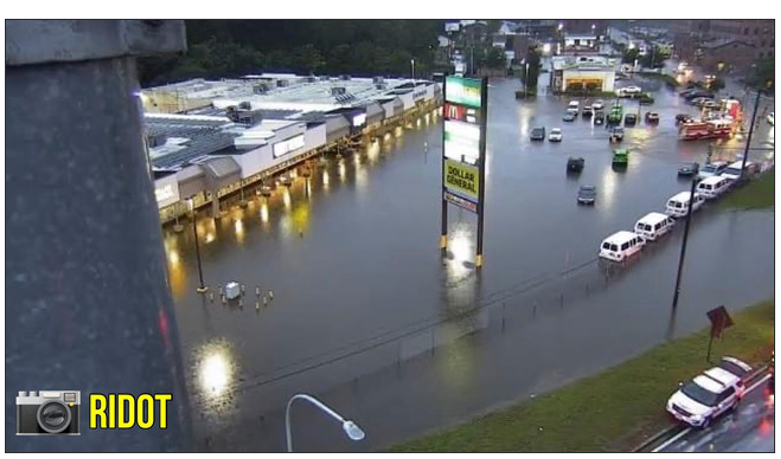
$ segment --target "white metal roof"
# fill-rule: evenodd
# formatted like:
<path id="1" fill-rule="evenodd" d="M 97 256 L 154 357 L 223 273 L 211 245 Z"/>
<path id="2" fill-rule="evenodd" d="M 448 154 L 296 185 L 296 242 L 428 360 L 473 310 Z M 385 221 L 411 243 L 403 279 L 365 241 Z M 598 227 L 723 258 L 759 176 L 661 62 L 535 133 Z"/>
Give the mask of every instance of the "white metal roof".
<path id="1" fill-rule="evenodd" d="M 726 178 L 720 175 L 718 176 L 710 176 L 704 179 L 698 184 L 698 188 L 702 185 L 704 184 L 709 185 L 713 185 L 722 181 L 726 180 Z"/>
<path id="2" fill-rule="evenodd" d="M 671 197 L 668 201 L 673 201 L 688 202 L 691 198 L 691 193 L 687 191 L 685 191 L 677 194 Z"/>
<path id="3" fill-rule="evenodd" d="M 637 221 L 637 223 L 640 223 L 652 225 L 652 226 L 665 220 L 670 217 L 664 214 L 656 212 L 650 212 Z"/>
<path id="4" fill-rule="evenodd" d="M 628 231 L 618 231 L 610 236 L 603 240 L 603 244 L 605 242 L 620 245 L 638 236 L 636 233 Z"/>
<path id="5" fill-rule="evenodd" d="M 735 375 L 719 367 L 715 367 L 705 371 L 705 374 L 710 377 L 717 380 L 725 385 L 735 384 L 739 378 Z"/>

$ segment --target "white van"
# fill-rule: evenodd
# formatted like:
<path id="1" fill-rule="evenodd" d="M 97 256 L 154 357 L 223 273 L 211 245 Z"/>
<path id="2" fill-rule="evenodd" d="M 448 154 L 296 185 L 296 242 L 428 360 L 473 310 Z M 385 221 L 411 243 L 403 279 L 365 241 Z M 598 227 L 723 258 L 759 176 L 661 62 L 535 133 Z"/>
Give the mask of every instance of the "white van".
<path id="1" fill-rule="evenodd" d="M 634 232 L 640 235 L 644 238 L 653 241 L 670 231 L 674 225 L 674 220 L 670 217 L 664 214 L 656 212 L 651 212 L 637 221 L 634 228 Z"/>
<path id="2" fill-rule="evenodd" d="M 682 192 L 675 195 L 669 199 L 666 205 L 666 214 L 675 217 L 683 217 L 687 215 L 689 202 L 691 199 L 691 192 Z M 694 193 L 694 201 L 692 211 L 693 212 L 697 211 L 702 205 L 704 201 L 704 197 L 699 193 Z"/>
<path id="3" fill-rule="evenodd" d="M 600 246 L 599 256 L 608 260 L 620 262 L 637 253 L 641 250 L 645 243 L 643 237 L 635 233 L 628 231 L 620 231 L 603 240 Z"/>
<path id="4" fill-rule="evenodd" d="M 730 181 L 722 175 L 720 176 L 711 176 L 701 181 L 697 186 L 697 192 L 703 195 L 704 198 L 709 199 L 716 198 L 728 189 L 730 185 Z"/>
<path id="5" fill-rule="evenodd" d="M 737 161 L 730 164 L 721 174 L 720 176 L 732 181 L 738 180 L 740 178 L 743 165 L 742 161 Z M 747 160 L 745 165 L 746 169 L 746 173 L 750 174 L 754 171 L 755 167 L 753 163 Z"/>
<path id="6" fill-rule="evenodd" d="M 569 102 L 568 109 L 573 109 L 578 110 L 579 108 L 579 101 L 577 100 L 573 100 Z"/>

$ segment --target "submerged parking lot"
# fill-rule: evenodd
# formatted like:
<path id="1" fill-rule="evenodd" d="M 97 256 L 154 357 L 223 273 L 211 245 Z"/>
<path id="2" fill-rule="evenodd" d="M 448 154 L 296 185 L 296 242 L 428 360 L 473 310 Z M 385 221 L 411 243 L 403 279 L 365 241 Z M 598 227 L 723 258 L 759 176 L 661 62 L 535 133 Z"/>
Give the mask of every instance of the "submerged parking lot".
<path id="1" fill-rule="evenodd" d="M 569 98 L 549 96 L 517 102 L 518 80 L 491 80 L 489 109 L 484 270 L 478 277 L 473 270 L 475 216 L 454 208 L 450 213 L 450 254 L 443 264 L 438 250 L 441 164 L 441 119 L 430 115 L 344 158 L 330 157 L 320 163 L 309 180 L 300 177 L 289 190 L 281 186 L 269 199 L 256 197 L 245 210 L 235 206 L 221 221 L 198 221 L 205 280 L 212 288 L 233 280 L 246 285 L 247 294 L 241 305 L 223 305 L 196 294 L 197 279 L 192 234 L 167 232 L 165 240 L 178 321 L 201 449 L 277 451 L 283 449 L 282 408 L 295 391 L 315 393 L 361 424 L 368 438 L 354 445 L 327 430 L 332 426 L 304 407 L 295 412 L 297 450 L 376 449 L 464 418 L 510 400 L 553 387 L 617 362 L 663 340 L 670 330 L 681 334 L 706 324 L 705 311 L 720 303 L 733 309 L 773 295 L 773 212 L 721 213 L 709 204 L 694 219 L 679 312 L 671 321 L 669 310 L 682 228 L 651 246 L 626 268 L 611 272 L 595 260 L 599 242 L 609 234 L 632 227 L 636 220 L 650 211 L 663 211 L 666 198 L 689 187 L 676 173 L 680 161 L 705 161 L 707 143 L 678 141 L 674 115 L 697 112 L 671 91 L 661 86 L 651 107 L 625 100 L 625 112 L 641 110 L 639 125 L 627 128 L 622 147 L 631 150 L 627 171 L 613 171 L 607 129 L 585 120 L 561 121 Z M 528 134 L 536 126 L 563 128 L 563 142 L 531 142 Z M 576 196 L 579 185 L 597 186 L 595 206 L 578 206 Z M 773 133 L 762 120 L 751 146 L 766 147 Z M 565 174 L 568 156 L 583 156 L 586 165 L 579 175 Z M 741 141 L 732 139 L 715 152 L 726 157 L 740 152 Z M 648 110 L 660 113 L 660 124 L 647 126 L 642 119 Z M 254 295 L 258 286 L 268 299 Z M 756 150 L 751 160 L 768 152 Z"/>

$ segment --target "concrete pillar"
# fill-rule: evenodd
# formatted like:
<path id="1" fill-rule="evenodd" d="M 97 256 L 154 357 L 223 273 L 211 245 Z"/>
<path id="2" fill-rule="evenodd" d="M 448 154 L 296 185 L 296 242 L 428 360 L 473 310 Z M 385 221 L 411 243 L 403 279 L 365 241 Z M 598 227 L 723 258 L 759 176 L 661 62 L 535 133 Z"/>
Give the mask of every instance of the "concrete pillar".
<path id="1" fill-rule="evenodd" d="M 6 21 L 6 238 L 6 451 L 165 451 L 189 449 L 191 445 L 188 402 L 180 356 L 176 322 L 168 282 L 159 218 L 147 159 L 142 143 L 142 118 L 134 56 L 167 52 L 181 52 L 186 48 L 183 21 L 50 20 L 10 21 Z M 81 390 L 81 438 L 15 436 L 17 391 Z M 168 393 L 174 396 L 168 407 L 168 429 L 89 430 L 89 393 Z"/>
<path id="2" fill-rule="evenodd" d="M 222 215 L 221 216 L 220 203 L 219 198 L 216 191 L 212 194 L 211 208 L 212 210 L 212 217 L 215 219 L 220 219 Z"/>

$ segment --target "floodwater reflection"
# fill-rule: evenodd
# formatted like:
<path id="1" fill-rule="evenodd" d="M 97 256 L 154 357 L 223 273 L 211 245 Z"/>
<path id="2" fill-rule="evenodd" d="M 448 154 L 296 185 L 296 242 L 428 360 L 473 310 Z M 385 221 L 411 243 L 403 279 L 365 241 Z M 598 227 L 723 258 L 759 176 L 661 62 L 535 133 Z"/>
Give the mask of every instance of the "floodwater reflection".
<path id="1" fill-rule="evenodd" d="M 194 373 L 192 381 L 197 381 L 197 387 L 194 388 L 202 405 L 205 413 L 221 415 L 228 413 L 235 407 L 235 396 L 230 389 L 238 378 L 238 368 L 233 345 L 224 338 L 217 338 L 206 342 L 196 349 L 194 355 L 192 372 Z"/>

